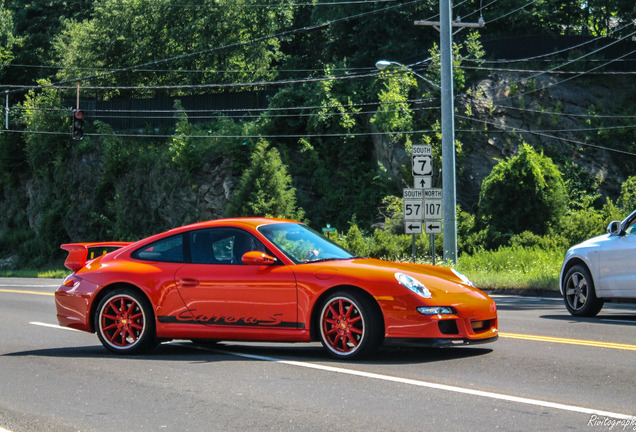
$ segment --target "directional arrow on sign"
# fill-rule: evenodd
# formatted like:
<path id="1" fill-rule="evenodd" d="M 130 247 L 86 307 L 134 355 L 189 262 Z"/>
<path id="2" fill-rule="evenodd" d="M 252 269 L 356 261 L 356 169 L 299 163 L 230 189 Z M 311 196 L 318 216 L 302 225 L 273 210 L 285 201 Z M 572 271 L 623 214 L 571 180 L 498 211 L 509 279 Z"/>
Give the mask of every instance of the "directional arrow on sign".
<path id="1" fill-rule="evenodd" d="M 405 226 L 405 233 L 408 234 L 421 234 L 422 232 L 422 226 L 421 222 L 418 222 L 406 221 Z"/>
<path id="2" fill-rule="evenodd" d="M 414 185 L 416 189 L 430 189 L 432 186 L 432 176 L 414 176 Z"/>
<path id="3" fill-rule="evenodd" d="M 425 225 L 425 232 L 428 234 L 441 234 L 442 232 L 442 226 L 441 221 L 427 221 Z"/>

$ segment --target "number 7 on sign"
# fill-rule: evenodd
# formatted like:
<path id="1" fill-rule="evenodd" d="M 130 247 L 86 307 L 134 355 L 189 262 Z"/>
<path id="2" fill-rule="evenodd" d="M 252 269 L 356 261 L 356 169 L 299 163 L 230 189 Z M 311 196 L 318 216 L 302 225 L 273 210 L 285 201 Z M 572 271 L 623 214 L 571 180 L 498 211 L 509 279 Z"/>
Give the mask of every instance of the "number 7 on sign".
<path id="1" fill-rule="evenodd" d="M 432 155 L 415 155 L 412 159 L 412 167 L 413 175 L 427 176 L 432 175 L 433 168 L 432 161 Z"/>

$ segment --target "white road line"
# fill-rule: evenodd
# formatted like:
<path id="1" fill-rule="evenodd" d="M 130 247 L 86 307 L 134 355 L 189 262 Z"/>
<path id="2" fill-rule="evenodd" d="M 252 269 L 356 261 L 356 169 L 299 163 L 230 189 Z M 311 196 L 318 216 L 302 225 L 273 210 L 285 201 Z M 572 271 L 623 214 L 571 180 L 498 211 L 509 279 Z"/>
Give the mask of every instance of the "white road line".
<path id="1" fill-rule="evenodd" d="M 5 429 L 0 426 L 0 432 L 12 432 L 12 431 Z"/>
<path id="2" fill-rule="evenodd" d="M 356 376 L 392 382 L 453 392 L 523 404 L 574 412 L 578 413 L 601 416 L 624 420 L 636 421 L 636 416 L 594 409 L 551 402 L 484 391 L 404 378 L 360 371 L 350 369 L 328 366 L 304 362 L 284 360 L 271 357 L 247 354 L 215 349 L 209 349 L 201 347 L 196 347 L 198 348 L 235 356 L 278 363 L 282 364 Z"/>
<path id="3" fill-rule="evenodd" d="M 67 330 L 79 332 L 81 331 L 71 328 L 67 327 L 63 327 L 59 325 L 39 322 L 30 322 L 30 324 L 38 326 L 53 328 L 64 330 Z"/>
<path id="4" fill-rule="evenodd" d="M 385 381 L 464 394 L 517 403 L 585 414 L 609 417 L 622 420 L 636 421 L 636 415 L 631 415 L 563 404 L 546 401 L 466 388 L 435 383 L 404 378 L 343 368 L 328 366 L 305 362 L 286 360 L 276 358 L 201 347 L 186 344 L 176 343 L 176 344 L 229 355 L 307 368 Z M 30 324 L 60 329 L 78 331 L 73 329 L 51 324 L 36 322 L 30 322 Z"/>
<path id="5" fill-rule="evenodd" d="M 8 287 L 16 289 L 33 288 L 57 288 L 61 285 L 57 284 L 36 285 L 26 285 L 6 284 L 0 284 L 0 288 L 1 287 L 7 288 Z"/>

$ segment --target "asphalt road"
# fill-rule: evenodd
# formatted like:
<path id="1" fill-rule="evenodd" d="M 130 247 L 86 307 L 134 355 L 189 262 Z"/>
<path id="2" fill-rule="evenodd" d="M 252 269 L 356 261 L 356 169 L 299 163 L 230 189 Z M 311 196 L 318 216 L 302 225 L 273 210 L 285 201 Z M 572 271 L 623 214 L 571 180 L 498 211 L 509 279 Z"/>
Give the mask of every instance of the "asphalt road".
<path id="1" fill-rule="evenodd" d="M 236 430 L 361 431 L 487 431 L 570 430 L 609 431 L 636 430 L 636 344 L 636 305 L 607 305 L 596 319 L 575 319 L 568 315 L 560 299 L 494 295 L 499 307 L 500 339 L 494 344 L 444 349 L 384 349 L 370 359 L 358 362 L 339 362 L 330 359 L 318 344 L 223 343 L 208 349 L 182 340 L 164 344 L 148 356 L 118 357 L 102 348 L 95 335 L 58 328 L 52 296 L 60 280 L 24 279 L 0 279 L 0 432 L 79 431 L 232 431 Z"/>

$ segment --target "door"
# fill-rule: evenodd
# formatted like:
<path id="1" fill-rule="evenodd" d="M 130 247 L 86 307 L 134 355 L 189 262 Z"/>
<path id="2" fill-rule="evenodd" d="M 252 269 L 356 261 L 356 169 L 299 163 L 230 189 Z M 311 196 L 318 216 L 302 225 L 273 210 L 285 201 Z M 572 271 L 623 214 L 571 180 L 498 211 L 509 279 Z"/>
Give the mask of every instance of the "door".
<path id="1" fill-rule="evenodd" d="M 625 235 L 612 237 L 602 245 L 600 253 L 599 262 L 600 283 L 601 287 L 597 290 L 602 296 L 626 298 L 636 298 L 636 219 L 626 230 Z"/>
<path id="2" fill-rule="evenodd" d="M 180 315 L 179 321 L 190 321 L 220 328 L 242 329 L 246 332 L 297 329 L 297 294 L 295 278 L 292 271 L 285 265 L 247 265 L 242 263 L 241 257 L 246 252 L 255 250 L 271 254 L 258 239 L 249 233 L 240 229 L 224 227 L 193 231 L 189 234 L 192 263 L 184 265 L 175 274 L 177 286 L 188 311 Z"/>

